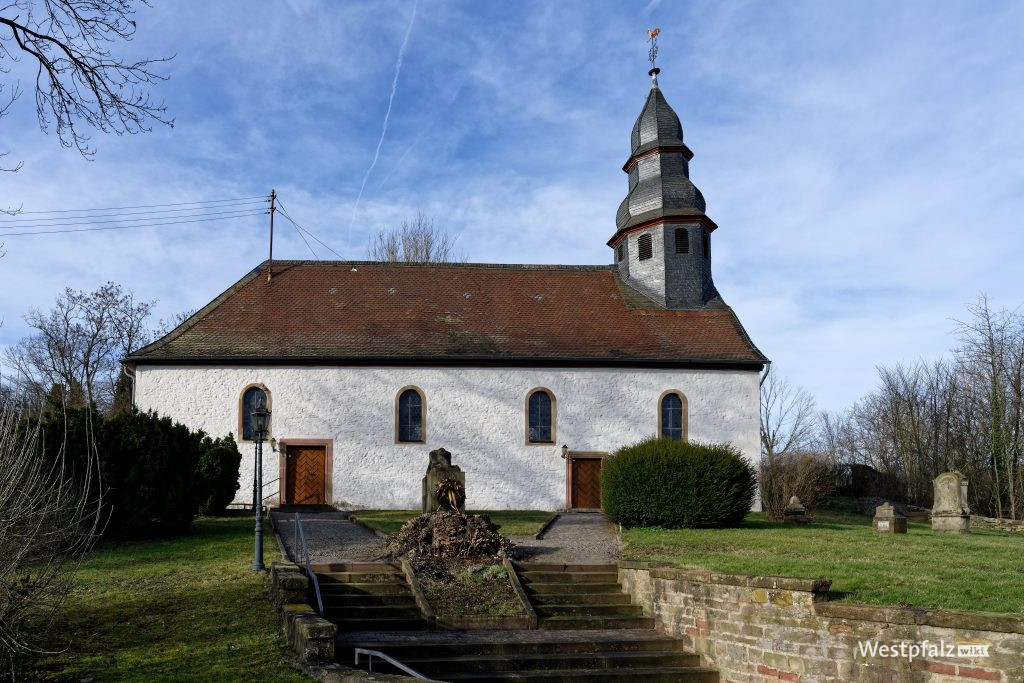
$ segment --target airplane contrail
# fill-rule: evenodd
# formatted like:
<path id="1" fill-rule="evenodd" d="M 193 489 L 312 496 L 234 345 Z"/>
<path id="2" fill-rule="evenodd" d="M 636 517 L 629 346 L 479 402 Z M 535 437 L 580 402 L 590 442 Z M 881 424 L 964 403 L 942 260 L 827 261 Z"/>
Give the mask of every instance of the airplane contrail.
<path id="1" fill-rule="evenodd" d="M 351 215 L 349 231 L 354 223 L 359 205 L 368 180 L 378 160 L 381 148 L 387 131 L 390 114 L 397 87 L 400 72 L 404 55 L 414 23 L 419 0 L 415 0 L 408 25 L 398 53 L 390 95 L 383 122 L 382 131 L 376 147 L 372 161 L 365 174 Z"/>

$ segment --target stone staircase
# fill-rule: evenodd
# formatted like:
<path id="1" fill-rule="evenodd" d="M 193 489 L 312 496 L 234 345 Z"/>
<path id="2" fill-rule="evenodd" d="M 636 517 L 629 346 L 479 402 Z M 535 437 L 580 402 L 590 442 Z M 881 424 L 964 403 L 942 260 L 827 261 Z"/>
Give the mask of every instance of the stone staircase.
<path id="1" fill-rule="evenodd" d="M 565 683 L 632 681 L 699 683 L 719 683 L 717 671 L 700 666 L 700 656 L 685 649 L 683 641 L 653 631 L 654 624 L 621 588 L 615 565 L 518 564 L 515 571 L 539 618 L 539 630 L 471 631 L 428 630 L 419 620 L 411 594 L 395 585 L 405 580 L 399 569 L 383 564 L 370 580 L 367 568 L 319 574 L 332 579 L 332 591 L 341 586 L 358 586 L 359 594 L 383 602 L 361 603 L 357 609 L 395 609 L 394 616 L 354 611 L 351 599 L 330 618 L 346 631 L 336 639 L 336 661 L 351 667 L 355 648 L 381 651 L 433 680 L 442 681 Z M 400 673 L 379 658 L 372 668 L 377 673 Z M 416 630 L 400 630 L 407 621 L 420 623 Z"/>
<path id="2" fill-rule="evenodd" d="M 319 581 L 324 608 L 324 617 L 338 625 L 339 631 L 408 630 L 426 629 L 430 626 L 422 617 L 413 595 L 400 568 L 390 563 L 342 563 L 326 565 L 314 565 L 313 569 Z"/>
<path id="3" fill-rule="evenodd" d="M 339 640 L 336 650 L 339 662 L 351 666 L 355 647 L 381 651 L 433 680 L 442 681 L 471 681 L 478 683 L 517 682 L 522 683 L 566 683 L 634 681 L 689 683 L 718 683 L 719 677 L 715 670 L 700 666 L 700 656 L 684 650 L 680 640 L 645 630 L 614 629 L 616 630 L 506 631 L 391 633 L 352 634 L 354 639 Z M 379 659 L 374 666 L 374 671 L 398 673 Z"/>
<path id="4" fill-rule="evenodd" d="M 522 585 L 537 613 L 540 629 L 654 629 L 654 620 L 643 615 L 642 607 L 631 604 L 630 596 L 624 592 L 618 580 L 617 567 L 613 565 L 520 564 L 515 566 Z"/>

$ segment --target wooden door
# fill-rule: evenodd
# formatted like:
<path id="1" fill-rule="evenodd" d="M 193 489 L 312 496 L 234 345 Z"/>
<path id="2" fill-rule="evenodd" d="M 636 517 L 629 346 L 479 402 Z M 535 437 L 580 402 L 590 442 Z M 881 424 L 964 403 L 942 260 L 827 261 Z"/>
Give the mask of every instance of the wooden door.
<path id="1" fill-rule="evenodd" d="M 600 476 L 602 459 L 598 458 L 573 458 L 571 462 L 571 508 L 587 508 L 596 509 L 601 507 Z"/>
<path id="2" fill-rule="evenodd" d="M 287 451 L 285 504 L 294 505 L 321 505 L 326 503 L 326 446 L 288 446 Z"/>

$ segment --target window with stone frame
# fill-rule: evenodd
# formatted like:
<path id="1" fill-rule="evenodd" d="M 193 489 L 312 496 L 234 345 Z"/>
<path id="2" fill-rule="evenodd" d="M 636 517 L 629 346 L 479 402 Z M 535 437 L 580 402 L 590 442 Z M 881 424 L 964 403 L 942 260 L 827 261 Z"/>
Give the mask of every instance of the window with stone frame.
<path id="1" fill-rule="evenodd" d="M 554 443 L 553 429 L 554 425 L 554 416 L 552 396 L 544 389 L 532 391 L 528 399 L 528 442 L 548 444 Z"/>
<path id="2" fill-rule="evenodd" d="M 675 253 L 680 254 L 689 254 L 690 250 L 689 233 L 688 229 L 684 227 L 674 229 L 675 245 Z"/>
<path id="3" fill-rule="evenodd" d="M 653 258 L 653 239 L 650 233 L 640 235 L 637 240 L 638 256 L 638 260 L 647 260 Z"/>
<path id="4" fill-rule="evenodd" d="M 404 443 L 421 443 L 425 441 L 424 406 L 423 398 L 420 392 L 412 387 L 401 392 L 398 398 L 396 410 L 397 414 L 397 441 Z"/>
<path id="5" fill-rule="evenodd" d="M 684 397 L 679 392 L 667 392 L 661 397 L 659 426 L 660 436 L 675 440 L 687 440 L 687 427 L 686 402 Z"/>
<path id="6" fill-rule="evenodd" d="M 269 409 L 268 395 L 264 387 L 258 386 L 249 386 L 243 392 L 240 408 L 240 432 L 242 441 L 255 441 L 252 412 L 261 404 L 265 409 Z M 265 439 L 269 439 L 270 429 L 270 419 L 268 416 L 267 433 L 263 435 Z"/>

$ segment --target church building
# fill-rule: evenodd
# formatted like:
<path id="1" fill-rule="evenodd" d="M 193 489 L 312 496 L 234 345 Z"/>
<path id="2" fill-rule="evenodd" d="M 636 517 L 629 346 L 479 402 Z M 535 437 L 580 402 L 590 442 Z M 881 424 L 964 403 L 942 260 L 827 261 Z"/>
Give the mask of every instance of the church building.
<path id="1" fill-rule="evenodd" d="M 599 472 L 603 456 L 649 436 L 733 444 L 755 465 L 759 458 L 759 379 L 767 361 L 717 291 L 712 276 L 712 241 L 717 225 L 705 214 L 705 200 L 688 175 L 693 154 L 684 142 L 680 121 L 660 90 L 653 68 L 651 89 L 632 131 L 627 191 L 607 241 L 613 265 L 410 264 L 355 261 L 275 261 L 259 265 L 166 336 L 128 356 L 127 365 L 135 373 L 135 404 L 216 436 L 233 432 L 244 454 L 237 503 L 251 502 L 254 472 L 251 411 L 262 398 L 271 412 L 268 442 L 263 444 L 265 493 L 283 504 L 332 504 L 339 507 L 418 508 L 429 451 L 445 447 L 465 473 L 468 509 L 584 509 L 600 507 Z"/>

